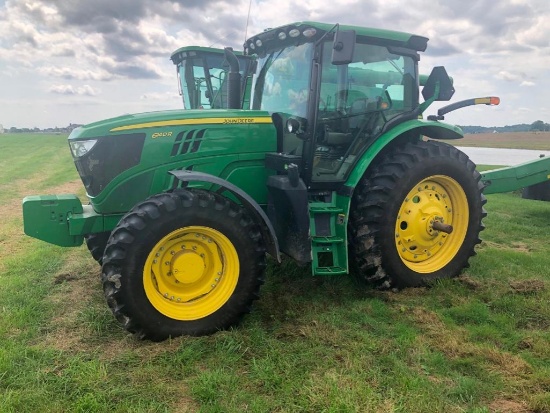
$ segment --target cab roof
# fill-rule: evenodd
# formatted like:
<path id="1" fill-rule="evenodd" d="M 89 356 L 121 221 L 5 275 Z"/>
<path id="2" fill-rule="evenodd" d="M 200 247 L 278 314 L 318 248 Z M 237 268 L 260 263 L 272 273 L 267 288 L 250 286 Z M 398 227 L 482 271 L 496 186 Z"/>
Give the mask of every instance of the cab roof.
<path id="1" fill-rule="evenodd" d="M 224 49 L 206 47 L 200 46 L 186 46 L 178 49 L 172 53 L 170 58 L 175 65 L 180 62 L 187 57 L 194 57 L 199 54 L 203 55 L 208 53 L 214 55 L 224 55 Z M 244 54 L 239 51 L 232 51 L 235 55 L 240 56 Z"/>
<path id="2" fill-rule="evenodd" d="M 315 29 L 314 39 L 319 39 L 326 33 L 330 31 L 343 30 L 354 30 L 358 37 L 370 38 L 379 42 L 386 42 L 394 46 L 407 48 L 415 51 L 422 52 L 426 50 L 427 46 L 428 38 L 404 32 L 373 28 L 349 25 L 333 24 L 319 22 L 303 21 L 289 24 L 275 28 L 269 29 L 250 38 L 246 42 L 244 46 L 249 55 L 257 53 L 257 41 L 260 40 L 260 44 L 264 45 L 266 43 L 285 36 L 286 40 L 292 30 L 296 29 L 301 33 L 293 39 L 299 42 L 304 36 L 304 32 L 308 29 Z"/>

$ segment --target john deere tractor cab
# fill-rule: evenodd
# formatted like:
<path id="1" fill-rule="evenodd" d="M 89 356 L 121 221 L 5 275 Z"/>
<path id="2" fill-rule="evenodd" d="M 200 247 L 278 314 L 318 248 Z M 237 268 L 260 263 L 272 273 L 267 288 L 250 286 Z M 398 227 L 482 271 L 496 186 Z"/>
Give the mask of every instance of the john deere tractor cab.
<path id="1" fill-rule="evenodd" d="M 462 138 L 460 128 L 441 122 L 445 113 L 470 104 L 495 104 L 495 100 L 484 98 L 456 103 L 440 110 L 437 116 L 422 119 L 422 114 L 435 100 L 449 100 L 455 90 L 443 67 L 436 68 L 426 81 L 419 100 L 418 54 L 426 49 L 428 39 L 406 33 L 302 21 L 266 31 L 246 40 L 244 54 L 257 61 L 251 92 L 251 109 L 242 110 L 243 84 L 238 56 L 225 49 L 229 64 L 227 109 L 181 110 L 129 115 L 87 125 L 73 131 L 68 138 L 74 160 L 88 194 L 89 204 L 83 205 L 75 195 L 28 196 L 23 203 L 25 233 L 60 246 L 79 246 L 85 237 L 93 256 L 102 263 L 102 282 L 107 303 L 124 328 L 142 338 L 162 340 L 170 336 L 207 334 L 236 324 L 258 296 L 266 265 L 266 252 L 279 262 L 282 252 L 301 263 L 310 263 L 314 275 L 352 274 L 378 286 L 399 288 L 423 285 L 437 279 L 457 276 L 474 253 L 485 213 L 479 172 L 464 153 L 438 140 Z M 216 92 L 205 66 L 183 54 L 179 57 L 188 97 L 194 108 L 206 97 L 211 107 L 217 106 L 204 92 Z"/>
<path id="2" fill-rule="evenodd" d="M 230 69 L 230 64 L 225 55 L 225 50 L 205 47 L 189 46 L 178 49 L 172 53 L 171 60 L 176 66 L 178 85 L 185 109 L 209 109 L 213 108 L 220 109 L 227 108 L 227 74 Z M 250 72 L 253 61 L 250 57 L 244 56 L 242 52 L 233 52 L 238 62 L 242 81 L 241 88 L 241 96 L 248 96 L 251 77 Z M 247 98 L 246 101 L 242 101 L 242 107 L 248 107 L 249 103 Z"/>
<path id="3" fill-rule="evenodd" d="M 387 32 L 388 37 L 381 42 L 364 29 L 357 37 L 354 31 L 343 31 L 329 25 L 316 25 L 262 33 L 249 41 L 245 50 L 258 56 L 258 71 L 253 84 L 252 108 L 266 110 L 280 115 L 283 122 L 291 121 L 284 130 L 280 142 L 284 153 L 288 151 L 298 155 L 303 180 L 313 187 L 333 187 L 336 182 L 344 183 L 359 155 L 384 131 L 407 120 L 417 119 L 420 113 L 417 63 L 419 59 L 418 52 L 426 48 L 427 38 Z"/>

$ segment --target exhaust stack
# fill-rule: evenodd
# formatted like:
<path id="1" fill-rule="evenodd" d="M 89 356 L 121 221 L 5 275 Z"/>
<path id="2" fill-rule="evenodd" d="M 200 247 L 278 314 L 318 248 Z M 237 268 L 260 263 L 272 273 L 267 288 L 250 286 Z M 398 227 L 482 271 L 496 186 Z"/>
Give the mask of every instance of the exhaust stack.
<path id="1" fill-rule="evenodd" d="M 233 52 L 232 48 L 226 47 L 224 50 L 225 57 L 230 65 L 230 70 L 228 74 L 227 87 L 228 93 L 228 97 L 227 108 L 232 109 L 241 109 L 241 77 L 239 63 L 237 58 Z"/>

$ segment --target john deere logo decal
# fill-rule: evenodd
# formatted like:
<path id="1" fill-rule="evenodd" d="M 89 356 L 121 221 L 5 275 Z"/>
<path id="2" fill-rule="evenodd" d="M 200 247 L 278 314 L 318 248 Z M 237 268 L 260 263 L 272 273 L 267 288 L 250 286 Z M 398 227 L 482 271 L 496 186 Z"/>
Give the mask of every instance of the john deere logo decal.
<path id="1" fill-rule="evenodd" d="M 244 124 L 255 123 L 255 119 L 253 118 L 225 118 L 223 122 L 225 124 Z"/>

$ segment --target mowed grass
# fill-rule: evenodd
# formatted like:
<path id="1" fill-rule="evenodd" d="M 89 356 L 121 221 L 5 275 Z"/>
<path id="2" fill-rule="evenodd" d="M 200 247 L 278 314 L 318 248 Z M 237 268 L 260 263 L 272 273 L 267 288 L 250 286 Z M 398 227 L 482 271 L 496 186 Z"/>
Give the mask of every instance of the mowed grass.
<path id="1" fill-rule="evenodd" d="M 0 201 L 2 216 L 0 229 L 0 412 L 476 412 L 550 412 L 550 258 L 548 240 L 550 204 L 521 199 L 518 194 L 489 195 L 484 241 L 462 277 L 436 283 L 433 287 L 383 293 L 355 283 L 350 277 L 313 278 L 307 268 L 299 268 L 288 259 L 280 266 L 270 263 L 260 300 L 238 328 L 201 338 L 184 337 L 159 343 L 137 341 L 118 326 L 104 302 L 99 279 L 99 267 L 84 248 L 62 249 L 22 235 L 21 197 L 34 193 L 82 192 L 64 136 L 0 135 Z"/>
<path id="2" fill-rule="evenodd" d="M 498 148 L 524 149 L 535 150 L 550 150 L 550 132 L 533 132 L 516 132 L 494 133 L 467 134 L 463 139 L 449 142 L 455 145 L 460 146 L 485 147 Z"/>

